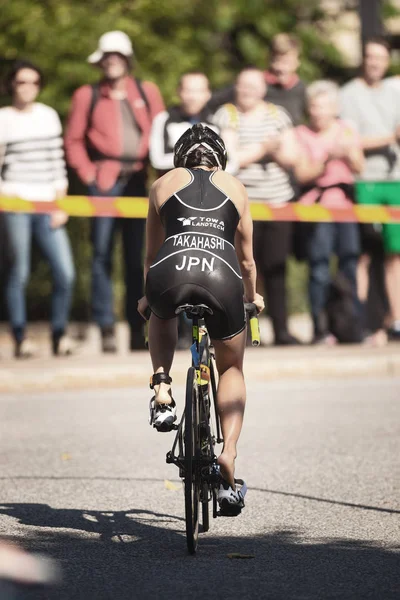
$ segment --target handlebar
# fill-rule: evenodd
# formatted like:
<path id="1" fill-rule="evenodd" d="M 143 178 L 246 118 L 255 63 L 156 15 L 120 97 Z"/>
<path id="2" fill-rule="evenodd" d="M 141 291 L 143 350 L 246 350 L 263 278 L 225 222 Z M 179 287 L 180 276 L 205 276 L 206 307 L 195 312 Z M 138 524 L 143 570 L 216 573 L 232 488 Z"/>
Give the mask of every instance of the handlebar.
<path id="1" fill-rule="evenodd" d="M 246 314 L 248 314 L 249 318 L 250 331 L 251 337 L 251 341 L 253 346 L 260 346 L 260 333 L 258 317 L 258 310 L 255 304 L 251 303 L 246 303 L 244 304 Z"/>
<path id="2" fill-rule="evenodd" d="M 260 333 L 258 317 L 258 310 L 255 304 L 251 303 L 245 303 L 244 306 L 246 314 L 249 316 L 249 320 L 251 339 L 252 345 L 256 347 L 260 345 Z M 151 312 L 149 306 L 146 310 L 146 319 L 145 336 L 145 340 L 146 346 L 148 343 L 148 319 L 150 318 Z"/>

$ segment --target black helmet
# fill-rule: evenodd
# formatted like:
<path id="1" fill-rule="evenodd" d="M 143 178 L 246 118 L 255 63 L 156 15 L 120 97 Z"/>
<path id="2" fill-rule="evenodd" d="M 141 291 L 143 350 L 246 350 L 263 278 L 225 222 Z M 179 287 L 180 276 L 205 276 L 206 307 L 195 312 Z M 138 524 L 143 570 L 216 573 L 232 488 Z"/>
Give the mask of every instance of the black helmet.
<path id="1" fill-rule="evenodd" d="M 196 124 L 187 130 L 179 139 L 176 143 L 174 149 L 174 167 L 185 167 L 188 155 L 192 153 L 199 148 L 203 154 L 208 156 L 214 160 L 216 167 L 221 167 L 224 171 L 227 161 L 227 154 L 224 142 L 218 134 L 210 128 L 201 124 Z"/>

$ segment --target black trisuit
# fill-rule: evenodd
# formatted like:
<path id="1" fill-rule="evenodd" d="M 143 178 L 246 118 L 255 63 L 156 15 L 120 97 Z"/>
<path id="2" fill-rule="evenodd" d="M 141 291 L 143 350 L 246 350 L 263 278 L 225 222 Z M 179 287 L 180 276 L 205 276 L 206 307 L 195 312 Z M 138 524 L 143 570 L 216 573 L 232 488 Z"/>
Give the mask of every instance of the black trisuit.
<path id="1" fill-rule="evenodd" d="M 214 172 L 198 169 L 187 169 L 191 176 L 191 181 L 163 203 L 159 212 L 166 234 L 164 242 L 148 272 L 146 283 L 146 295 L 151 309 L 159 318 L 168 319 L 175 317 L 175 308 L 184 303 L 195 304 L 204 303 L 214 310 L 214 314 L 206 317 L 207 328 L 212 339 L 225 339 L 233 337 L 245 328 L 242 279 L 234 246 L 234 237 L 240 218 L 237 208 L 229 197 L 213 183 Z"/>

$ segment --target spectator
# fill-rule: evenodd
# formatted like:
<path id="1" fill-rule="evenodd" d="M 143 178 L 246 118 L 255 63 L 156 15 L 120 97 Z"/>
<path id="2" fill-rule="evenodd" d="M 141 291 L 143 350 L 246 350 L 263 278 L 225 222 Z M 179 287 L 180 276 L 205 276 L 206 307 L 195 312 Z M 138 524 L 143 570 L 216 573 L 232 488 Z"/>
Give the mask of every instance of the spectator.
<path id="1" fill-rule="evenodd" d="M 263 73 L 267 84 L 265 99 L 286 109 L 295 125 L 303 123 L 306 105 L 305 92 L 305 84 L 300 79 L 297 73 L 299 67 L 301 46 L 299 40 L 292 34 L 281 33 L 274 36 L 271 41 L 269 54 L 270 58 L 269 69 Z M 214 93 L 210 102 L 210 108 L 216 109 L 223 104 L 235 102 L 235 86 L 230 86 Z"/>
<path id="2" fill-rule="evenodd" d="M 128 74 L 133 64 L 133 50 L 129 38 L 122 31 L 113 31 L 104 34 L 99 41 L 98 48 L 88 59 L 89 63 L 99 68 L 102 74 L 102 80 L 95 86 L 83 85 L 74 94 L 65 138 L 67 158 L 71 167 L 75 169 L 81 181 L 88 186 L 90 195 L 106 197 L 125 196 L 146 196 L 146 178 L 151 124 L 155 116 L 165 108 L 157 86 L 149 82 L 142 82 Z M 126 315 L 130 328 L 130 350 L 144 348 L 142 320 L 136 309 L 138 299 L 143 295 L 143 276 L 142 253 L 144 233 L 144 219 L 95 217 L 92 224 L 93 259 L 92 264 L 92 308 L 93 316 L 101 331 L 103 352 L 117 352 L 115 335 L 111 270 L 116 228 L 121 226 L 124 252 L 126 299 Z"/>
<path id="3" fill-rule="evenodd" d="M 285 33 L 280 33 L 273 37 L 270 46 L 270 68 L 265 73 L 265 78 L 268 86 L 267 89 L 266 100 L 283 107 L 290 115 L 295 126 L 303 122 L 306 110 L 306 87 L 303 81 L 299 77 L 297 73 L 300 63 L 300 54 L 301 48 L 299 40 L 295 36 Z"/>
<path id="4" fill-rule="evenodd" d="M 335 83 L 328 81 L 316 81 L 307 88 L 307 105 L 309 117 L 309 126 L 300 125 L 293 131 L 286 133 L 282 141 L 283 151 L 292 153 L 292 168 L 299 183 L 307 185 L 308 189 L 304 189 L 300 201 L 307 205 L 317 203 L 332 209 L 351 206 L 354 194 L 353 183 L 356 174 L 360 173 L 363 167 L 363 156 L 360 139 L 355 129 L 346 122 L 337 118 L 339 110 L 339 89 Z M 356 323 L 359 309 L 357 298 L 356 273 L 358 257 L 360 252 L 358 224 L 353 223 L 317 223 L 310 226 L 307 223 L 308 235 L 306 242 L 307 255 L 310 266 L 309 292 L 314 332 L 313 342 L 331 344 L 337 341 L 329 332 L 326 317 L 326 310 L 331 280 L 330 273 L 330 259 L 334 252 L 338 258 L 338 271 L 350 283 L 353 307 L 350 319 L 352 323 Z M 354 332 L 345 341 L 361 341 L 360 328 L 355 327 Z"/>
<path id="5" fill-rule="evenodd" d="M 341 96 L 342 106 L 341 113 L 343 117 L 352 121 L 360 134 L 365 155 L 365 166 L 360 178 L 365 181 L 383 181 L 396 178 L 398 174 L 398 150 L 397 146 L 400 136 L 400 94 L 391 81 L 384 78 L 390 63 L 390 46 L 384 38 L 372 38 L 364 44 L 362 74 L 348 83 L 343 87 Z M 382 229 L 385 254 L 385 278 L 392 322 L 389 332 L 391 338 L 400 339 L 400 252 L 400 225 L 384 224 Z M 371 259 L 379 258 L 380 244 L 373 227 L 362 227 L 362 256 L 359 269 L 359 281 L 363 300 L 366 300 L 368 285 L 368 267 Z M 372 187 L 364 192 L 362 201 L 371 204 L 383 204 L 390 203 L 390 198 L 381 193 L 381 188 L 377 188 L 379 197 Z"/>
<path id="6" fill-rule="evenodd" d="M 183 74 L 180 78 L 178 88 L 178 93 L 180 104 L 158 114 L 153 123 L 150 141 L 150 158 L 152 166 L 158 171 L 160 176 L 174 168 L 174 156 L 173 149 L 177 141 L 186 130 L 197 123 L 202 123 L 215 128 L 212 122 L 212 115 L 206 107 L 211 95 L 208 78 L 201 72 L 194 71 Z M 183 312 L 179 318 L 179 333 L 178 348 L 186 348 L 192 343 L 192 327 Z"/>
<path id="7" fill-rule="evenodd" d="M 217 111 L 214 121 L 220 128 L 226 143 L 232 168 L 236 165 L 238 178 L 246 187 L 250 200 L 278 205 L 292 200 L 294 192 L 288 174 L 276 163 L 279 158 L 279 141 L 281 134 L 292 126 L 290 118 L 284 109 L 264 101 L 267 88 L 263 72 L 255 68 L 246 68 L 238 76 L 235 89 L 235 104 L 226 104 Z M 286 261 L 290 250 L 292 226 L 290 222 L 255 222 L 254 227 L 255 258 L 265 287 L 268 304 L 268 312 L 272 320 L 276 345 L 286 345 L 297 344 L 298 340 L 288 333 L 287 325 L 286 289 L 285 285 L 286 269 Z"/>
<path id="8" fill-rule="evenodd" d="M 212 127 L 212 115 L 206 107 L 211 95 L 207 76 L 200 72 L 187 72 L 180 77 L 178 88 L 178 93 L 180 104 L 158 114 L 153 123 L 150 142 L 150 158 L 152 166 L 158 171 L 160 176 L 169 170 L 174 168 L 174 158 L 173 149 L 176 142 L 183 133 L 194 124 L 202 123 Z"/>
<path id="9" fill-rule="evenodd" d="M 44 104 L 35 102 L 43 83 L 42 73 L 38 67 L 27 61 L 20 61 L 15 64 L 8 77 L 8 91 L 12 98 L 12 105 L 0 109 L 0 140 L 1 170 L 0 194 L 32 201 L 52 201 L 66 195 L 67 183 L 63 149 L 61 124 L 57 112 Z M 74 270 L 68 235 L 64 227 L 69 217 L 62 210 L 50 214 L 8 213 L 4 216 L 13 259 L 5 289 L 8 309 L 15 345 L 15 356 L 26 358 L 36 354 L 35 344 L 26 337 L 26 324 L 25 287 L 29 276 L 31 240 L 32 236 L 40 247 L 51 267 L 53 286 L 51 318 L 53 353 L 57 355 L 71 354 L 76 346 L 65 332 L 69 314 L 74 276 Z"/>
<path id="10" fill-rule="evenodd" d="M 293 35 L 285 33 L 279 33 L 272 38 L 269 51 L 270 61 L 270 67 L 264 74 L 268 85 L 266 99 L 286 109 L 290 116 L 294 125 L 299 125 L 305 121 L 306 111 L 306 86 L 297 73 L 300 63 L 301 46 L 299 40 Z M 303 234 L 304 227 L 302 223 L 294 222 L 292 228 L 291 251 L 298 260 L 304 260 L 306 252 L 304 245 Z M 295 198 L 297 201 L 300 191 L 298 186 L 290 171 Z"/>

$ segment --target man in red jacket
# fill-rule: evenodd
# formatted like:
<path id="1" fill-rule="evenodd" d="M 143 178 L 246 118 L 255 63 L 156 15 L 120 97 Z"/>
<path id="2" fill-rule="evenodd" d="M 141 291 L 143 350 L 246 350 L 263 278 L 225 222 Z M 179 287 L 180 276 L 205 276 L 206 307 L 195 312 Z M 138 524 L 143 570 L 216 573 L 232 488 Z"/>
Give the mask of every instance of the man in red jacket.
<path id="1" fill-rule="evenodd" d="M 97 85 L 83 85 L 74 93 L 65 138 L 66 155 L 69 164 L 76 172 L 80 180 L 88 187 L 90 195 L 107 197 L 126 196 L 146 196 L 146 176 L 148 160 L 150 130 L 154 117 L 165 109 L 159 89 L 155 84 L 137 79 L 129 75 L 133 62 L 133 50 L 130 40 L 126 34 L 120 31 L 110 31 L 101 37 L 96 51 L 88 57 L 88 62 L 100 68 L 103 76 Z M 106 217 L 94 217 L 92 225 L 93 258 L 92 263 L 92 316 L 100 328 L 102 336 L 102 348 L 104 352 L 116 352 L 117 348 L 115 338 L 112 284 L 111 277 L 112 257 L 116 228 L 122 229 L 125 270 L 126 300 L 126 315 L 131 331 L 130 350 L 144 348 L 142 320 L 137 311 L 137 301 L 143 294 L 143 277 L 142 252 L 144 233 L 144 220 Z"/>

